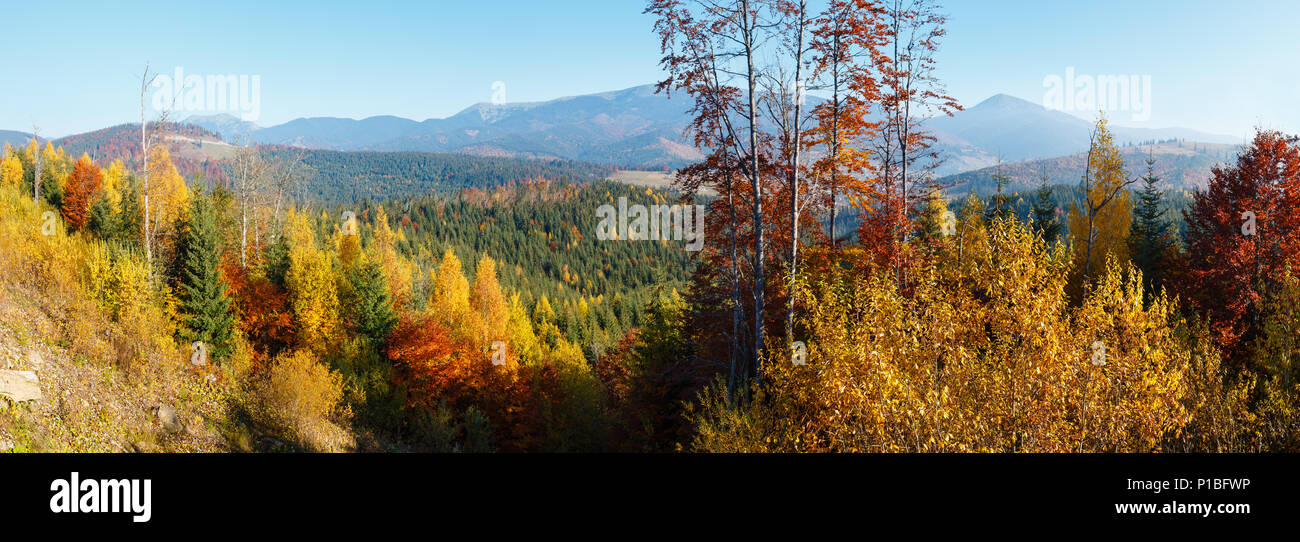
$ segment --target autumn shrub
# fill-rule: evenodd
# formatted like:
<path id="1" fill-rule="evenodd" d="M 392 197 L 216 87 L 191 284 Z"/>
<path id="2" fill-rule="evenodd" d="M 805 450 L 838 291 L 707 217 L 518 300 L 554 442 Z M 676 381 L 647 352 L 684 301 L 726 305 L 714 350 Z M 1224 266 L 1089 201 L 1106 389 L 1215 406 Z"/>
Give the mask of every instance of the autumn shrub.
<path id="1" fill-rule="evenodd" d="M 1260 331 L 1251 345 L 1250 372 L 1258 384 L 1255 397 L 1258 420 L 1256 431 L 1260 449 L 1270 451 L 1300 451 L 1300 281 L 1288 267 L 1276 278 L 1277 284 L 1271 288 L 1263 301 L 1259 321 L 1256 325 Z"/>
<path id="2" fill-rule="evenodd" d="M 697 430 L 690 444 L 690 451 L 712 453 L 766 453 L 794 451 L 797 447 L 793 438 L 779 438 L 783 433 L 789 436 L 791 425 L 784 422 L 769 409 L 769 403 L 761 401 L 746 405 L 729 399 L 725 381 L 720 378 L 701 392 L 698 404 L 688 404 L 686 415 Z"/>
<path id="3" fill-rule="evenodd" d="M 104 329 L 112 329 L 113 359 L 119 367 L 130 369 L 145 363 L 160 361 L 157 351 L 167 351 L 165 358 L 172 362 L 188 358 L 188 354 L 181 353 L 171 334 L 174 324 L 163 309 L 161 297 L 154 288 L 149 266 L 142 255 L 131 249 L 121 246 L 96 243 L 89 251 L 84 281 L 86 290 L 112 320 L 104 323 Z"/>
<path id="4" fill-rule="evenodd" d="M 407 390 L 403 383 L 394 379 L 395 367 L 386 357 L 365 339 L 357 337 L 342 341 L 337 349 L 328 353 L 322 360 L 339 373 L 345 388 L 344 400 L 354 414 L 354 420 L 357 424 L 392 435 L 400 434 L 407 405 Z"/>
<path id="5" fill-rule="evenodd" d="M 1212 342 L 1212 332 L 1202 323 L 1193 321 L 1182 330 L 1194 346 L 1192 364 L 1188 373 L 1188 391 L 1184 400 L 1192 419 L 1177 434 L 1169 435 L 1163 449 L 1172 451 L 1195 452 L 1238 452 L 1258 449 L 1258 436 L 1254 429 L 1258 420 L 1251 408 L 1251 399 L 1255 394 L 1256 382 L 1230 370 L 1221 364 L 1221 354 Z"/>
<path id="6" fill-rule="evenodd" d="M 335 435 L 335 422 L 345 421 L 351 414 L 340 406 L 343 396 L 343 386 L 340 376 L 323 365 L 308 351 L 300 350 L 277 357 L 263 377 L 256 381 L 256 413 L 268 426 L 281 431 L 289 438 L 308 449 L 329 450 L 333 448 Z"/>
<path id="7" fill-rule="evenodd" d="M 250 369 L 255 372 L 269 359 L 273 358 L 292 345 L 296 337 L 294 319 L 289 304 L 288 294 L 285 289 L 266 276 L 265 268 L 253 270 L 234 264 L 223 265 L 223 277 L 228 281 L 235 308 L 239 316 L 236 320 L 237 327 L 248 340 L 252 365 Z"/>
<path id="8" fill-rule="evenodd" d="M 996 219 L 987 231 L 988 249 L 962 254 L 963 265 L 919 273 L 910 293 L 903 294 L 889 275 L 863 276 L 835 271 L 812 279 L 801 289 L 807 311 L 807 365 L 793 365 L 790 349 L 771 349 L 764 363 L 765 386 L 744 406 L 714 392 L 694 416 L 699 422 L 694 448 L 711 451 L 957 452 L 962 451 L 1156 451 L 1194 419 L 1192 369 L 1214 370 L 1218 366 L 1202 355 L 1209 344 L 1189 343 L 1173 300 L 1145 297 L 1140 276 L 1131 266 L 1109 265 L 1079 307 L 1072 307 L 1066 292 L 1070 266 L 1067 246 L 1050 247 L 1016 220 Z"/>
<path id="9" fill-rule="evenodd" d="M 228 377 L 238 382 L 243 382 L 252 377 L 255 367 L 253 347 L 243 335 L 237 332 L 232 340 L 231 353 L 222 363 L 222 367 L 226 372 Z"/>

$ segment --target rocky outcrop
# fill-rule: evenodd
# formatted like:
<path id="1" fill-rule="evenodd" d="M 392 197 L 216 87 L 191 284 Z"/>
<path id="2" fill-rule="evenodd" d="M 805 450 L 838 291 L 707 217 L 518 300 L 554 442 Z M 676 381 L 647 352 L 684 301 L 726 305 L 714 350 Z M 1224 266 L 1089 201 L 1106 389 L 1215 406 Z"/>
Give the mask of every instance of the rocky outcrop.
<path id="1" fill-rule="evenodd" d="M 38 379 L 34 371 L 0 370 L 0 397 L 7 399 L 12 402 L 19 403 L 30 401 L 36 401 L 41 399 L 41 392 Z"/>

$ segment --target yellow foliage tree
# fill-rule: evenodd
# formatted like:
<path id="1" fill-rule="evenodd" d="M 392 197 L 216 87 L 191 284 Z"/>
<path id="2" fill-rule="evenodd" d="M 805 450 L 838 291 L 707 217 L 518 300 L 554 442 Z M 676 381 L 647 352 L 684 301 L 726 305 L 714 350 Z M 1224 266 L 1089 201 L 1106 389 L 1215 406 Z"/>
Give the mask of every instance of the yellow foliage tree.
<path id="1" fill-rule="evenodd" d="M 23 176 L 23 169 L 21 160 L 16 155 L 6 152 L 2 162 L 0 162 L 0 185 L 8 189 L 17 189 L 21 187 Z"/>
<path id="2" fill-rule="evenodd" d="M 270 425 L 283 431 L 301 445 L 317 451 L 334 451 L 339 448 L 340 440 L 333 429 L 333 421 L 346 419 L 351 415 L 346 407 L 340 407 L 344 396 L 344 386 L 341 375 L 325 366 L 310 352 L 301 350 L 280 355 L 258 386 L 260 407 L 257 411 Z"/>
<path id="3" fill-rule="evenodd" d="M 62 189 L 73 164 L 62 147 L 56 148 L 48 141 L 42 152 L 42 176 L 52 178 L 57 186 Z"/>
<path id="4" fill-rule="evenodd" d="M 474 338 L 484 351 L 490 349 L 493 341 L 504 341 L 508 338 L 507 327 L 509 316 L 509 306 L 498 282 L 495 261 L 483 254 L 476 268 L 474 283 L 470 293 L 470 303 L 473 316 Z"/>
<path id="5" fill-rule="evenodd" d="M 538 323 L 548 323 L 555 319 L 555 313 L 547 297 L 544 293 L 535 305 L 533 315 Z"/>
<path id="6" fill-rule="evenodd" d="M 1130 263 L 1119 264 L 1111 259 L 1095 288 L 1091 290 L 1076 317 L 1079 335 L 1090 345 L 1089 360 L 1082 379 L 1083 407 L 1080 412 L 1081 435 L 1078 450 L 1117 452 L 1144 452 L 1158 450 L 1163 437 L 1189 422 L 1191 417 L 1182 400 L 1188 393 L 1189 369 L 1193 364 L 1193 352 L 1182 344 L 1174 332 L 1176 305 L 1163 294 L 1144 303 L 1144 292 L 1140 272 Z"/>
<path id="7" fill-rule="evenodd" d="M 1120 262 L 1128 261 L 1128 237 L 1131 224 L 1133 205 L 1127 186 L 1135 181 L 1128 178 L 1123 159 L 1108 128 L 1107 120 L 1103 117 L 1097 121 L 1087 159 L 1087 168 L 1083 179 L 1082 200 L 1071 204 L 1068 215 L 1068 226 L 1074 251 L 1075 287 L 1081 287 L 1092 279 L 1111 257 Z"/>
<path id="8" fill-rule="evenodd" d="M 119 214 L 121 210 L 122 191 L 125 187 L 128 172 L 121 160 L 114 160 L 104 172 L 103 191 L 105 201 L 109 204 L 112 214 Z"/>
<path id="9" fill-rule="evenodd" d="M 513 353 L 517 355 L 520 363 L 524 365 L 531 365 L 540 361 L 542 354 L 542 345 L 535 333 L 526 309 L 520 299 L 520 295 L 516 293 L 509 299 L 506 341 L 510 346 Z"/>
<path id="10" fill-rule="evenodd" d="M 470 312 L 469 291 L 469 284 L 464 274 L 461 260 L 449 248 L 443 255 L 433 279 L 434 285 L 429 308 L 436 320 L 454 333 L 465 333 Z"/>
<path id="11" fill-rule="evenodd" d="M 340 263 L 346 270 L 355 267 L 359 262 L 361 252 L 360 243 L 360 236 L 354 233 L 350 233 L 348 229 L 341 229 L 333 234 L 332 244 L 336 247 Z"/>
<path id="12" fill-rule="evenodd" d="M 390 293 L 394 306 L 399 308 L 405 306 L 409 299 L 413 278 L 413 273 L 408 262 L 398 255 L 396 249 L 396 243 L 400 237 L 389 226 L 387 214 L 381 204 L 376 211 L 374 234 L 374 241 L 388 284 Z"/>
<path id="13" fill-rule="evenodd" d="M 146 193 L 148 205 L 149 237 L 146 242 L 160 250 L 165 256 L 173 246 L 170 240 L 188 210 L 190 195 L 183 178 L 172 161 L 167 146 L 161 144 L 153 146 L 150 150 L 145 174 L 148 178 L 148 189 Z"/>
<path id="14" fill-rule="evenodd" d="M 1206 370 L 1200 354 L 1204 346 L 1181 337 L 1175 304 L 1164 297 L 1144 303 L 1139 272 L 1112 263 L 1079 309 L 1071 308 L 1066 290 L 1070 259 L 1064 245 L 1047 246 L 1028 227 L 1013 219 L 995 219 L 988 229 L 988 251 L 973 253 L 958 274 L 929 269 L 905 295 L 887 276 L 857 277 L 836 268 L 814 277 L 806 292 L 806 365 L 793 364 L 794 351 L 773 352 L 766 362 L 764 400 L 738 410 L 714 392 L 705 396 L 705 408 L 698 415 L 696 448 L 723 451 L 1073 452 L 1078 451 L 1138 452 L 1158 450 L 1194 418 L 1189 382 L 1193 369 Z"/>
<path id="15" fill-rule="evenodd" d="M 336 276 L 330 253 L 317 247 L 313 229 L 306 215 L 291 212 L 288 221 L 289 266 L 285 276 L 285 281 L 298 330 L 299 345 L 321 353 L 331 344 L 338 324 L 338 296 Z"/>

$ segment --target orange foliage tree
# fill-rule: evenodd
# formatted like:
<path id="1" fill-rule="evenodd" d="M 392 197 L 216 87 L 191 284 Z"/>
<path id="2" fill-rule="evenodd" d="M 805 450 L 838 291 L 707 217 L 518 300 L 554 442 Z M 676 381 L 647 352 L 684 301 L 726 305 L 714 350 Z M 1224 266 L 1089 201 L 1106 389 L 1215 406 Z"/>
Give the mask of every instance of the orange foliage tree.
<path id="1" fill-rule="evenodd" d="M 396 379 L 408 389 L 408 403 L 412 406 L 431 407 L 437 405 L 440 400 L 456 395 L 459 388 L 467 384 L 468 368 L 467 349 L 455 341 L 450 332 L 431 317 L 407 313 L 400 320 L 388 337 L 387 355 L 397 368 Z"/>
<path id="2" fill-rule="evenodd" d="M 554 369 L 546 365 L 530 368 L 494 365 L 473 347 L 455 338 L 451 332 L 430 316 L 405 313 L 388 337 L 388 358 L 396 365 L 395 380 L 407 389 L 408 407 L 429 409 L 444 403 L 460 412 L 473 407 L 483 412 L 491 422 L 495 442 L 505 451 L 524 451 L 537 449 L 544 433 L 542 414 L 545 402 L 556 394 L 559 386 Z"/>
<path id="3" fill-rule="evenodd" d="M 65 192 L 62 204 L 61 213 L 70 230 L 76 231 L 83 229 L 89 220 L 89 207 L 99 191 L 102 184 L 103 174 L 99 167 L 88 157 L 84 154 L 75 164 L 73 170 L 66 181 Z"/>
<path id="4" fill-rule="evenodd" d="M 225 261 L 223 265 L 223 275 L 227 282 L 238 313 L 237 324 L 249 342 L 256 368 L 294 344 L 296 330 L 287 291 L 263 275 L 250 273 L 249 269 L 239 265 L 238 261 Z"/>

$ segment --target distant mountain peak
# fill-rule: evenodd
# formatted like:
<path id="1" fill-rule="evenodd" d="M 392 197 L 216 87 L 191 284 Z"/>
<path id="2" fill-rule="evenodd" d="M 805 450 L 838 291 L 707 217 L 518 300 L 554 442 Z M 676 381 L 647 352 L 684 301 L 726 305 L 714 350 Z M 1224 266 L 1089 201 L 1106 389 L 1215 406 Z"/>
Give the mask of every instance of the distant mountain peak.
<path id="1" fill-rule="evenodd" d="M 1009 109 L 1032 110 L 1046 110 L 1043 106 L 1021 98 L 1002 93 L 998 93 L 982 101 L 971 109 Z"/>

